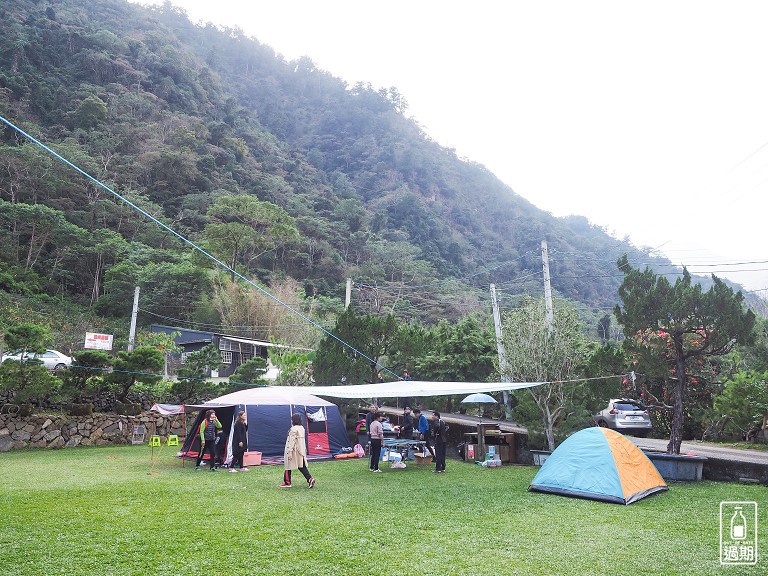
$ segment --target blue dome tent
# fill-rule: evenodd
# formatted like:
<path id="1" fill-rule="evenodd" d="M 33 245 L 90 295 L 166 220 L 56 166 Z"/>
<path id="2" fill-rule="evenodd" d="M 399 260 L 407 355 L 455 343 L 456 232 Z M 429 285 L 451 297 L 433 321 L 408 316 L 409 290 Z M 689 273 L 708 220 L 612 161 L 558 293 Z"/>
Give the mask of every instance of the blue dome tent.
<path id="1" fill-rule="evenodd" d="M 582 430 L 569 437 L 550 455 L 532 481 L 529 490 L 539 492 L 592 499 L 612 503 L 629 504 L 655 493 L 669 489 L 652 463 L 642 451 L 623 435 L 607 428 L 592 427 Z"/>

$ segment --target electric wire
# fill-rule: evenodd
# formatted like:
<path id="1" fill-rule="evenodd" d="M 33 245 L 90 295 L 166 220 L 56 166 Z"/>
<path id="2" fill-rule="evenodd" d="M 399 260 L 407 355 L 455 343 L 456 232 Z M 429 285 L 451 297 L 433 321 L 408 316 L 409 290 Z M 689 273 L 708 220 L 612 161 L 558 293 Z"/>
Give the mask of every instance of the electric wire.
<path id="1" fill-rule="evenodd" d="M 180 319 L 167 316 L 156 313 L 143 309 L 139 309 L 140 313 L 146 314 L 176 323 L 197 326 L 202 326 L 210 328 L 215 328 L 237 330 L 247 330 L 264 329 L 272 327 L 271 325 L 259 325 L 255 324 L 247 325 L 239 325 L 217 324 L 205 323 L 189 320 Z M 300 329 L 301 325 L 297 324 L 290 325 L 284 324 L 280 324 L 280 329 Z"/>

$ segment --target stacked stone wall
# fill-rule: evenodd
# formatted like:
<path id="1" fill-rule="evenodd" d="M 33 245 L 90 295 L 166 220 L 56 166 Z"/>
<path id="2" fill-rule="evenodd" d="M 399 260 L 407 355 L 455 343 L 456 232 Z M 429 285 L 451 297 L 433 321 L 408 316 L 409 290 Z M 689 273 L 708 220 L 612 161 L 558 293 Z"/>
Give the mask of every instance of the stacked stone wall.
<path id="1" fill-rule="evenodd" d="M 75 416 L 59 414 L 35 414 L 25 417 L 9 414 L 0 414 L 0 452 L 26 448 L 43 448 L 54 449 L 81 446 L 89 446 L 132 443 L 134 430 L 142 424 L 146 432 L 144 442 L 148 441 L 149 437 L 153 432 L 161 436 L 163 443 L 169 434 L 182 435 L 182 416 L 165 417 L 152 412 L 146 412 L 136 416 L 128 416 L 111 413 L 97 413 L 87 416 Z"/>

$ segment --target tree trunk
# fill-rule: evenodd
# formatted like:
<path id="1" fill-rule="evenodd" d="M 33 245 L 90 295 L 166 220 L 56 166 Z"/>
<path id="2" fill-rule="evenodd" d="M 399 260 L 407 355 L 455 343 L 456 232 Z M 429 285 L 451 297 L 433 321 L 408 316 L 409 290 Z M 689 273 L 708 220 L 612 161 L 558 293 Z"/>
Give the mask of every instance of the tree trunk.
<path id="1" fill-rule="evenodd" d="M 505 419 L 512 420 L 512 412 L 511 397 L 510 392 L 506 390 L 502 391 L 504 408 L 505 415 Z"/>
<path id="2" fill-rule="evenodd" d="M 545 436 L 547 441 L 548 451 L 555 451 L 555 445 L 553 425 L 554 420 L 548 407 L 545 404 L 544 414 L 544 418 Z"/>
<path id="3" fill-rule="evenodd" d="M 683 339 L 682 334 L 673 336 L 675 350 L 677 381 L 674 389 L 673 406 L 673 416 L 671 425 L 670 440 L 667 447 L 667 454 L 679 455 L 682 441 L 682 435 L 684 415 L 684 396 L 686 384 L 686 380 L 685 359 L 683 351 Z"/>

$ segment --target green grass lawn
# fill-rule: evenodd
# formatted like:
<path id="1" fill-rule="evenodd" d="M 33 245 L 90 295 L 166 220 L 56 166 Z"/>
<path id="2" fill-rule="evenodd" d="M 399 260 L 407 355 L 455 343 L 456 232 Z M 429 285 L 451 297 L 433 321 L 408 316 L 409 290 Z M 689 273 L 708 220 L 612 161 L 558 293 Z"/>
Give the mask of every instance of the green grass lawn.
<path id="1" fill-rule="evenodd" d="M 447 474 L 434 475 L 429 467 L 408 464 L 408 469 L 371 474 L 365 459 L 313 463 L 309 469 L 317 479 L 317 488 L 309 490 L 298 472 L 292 489 L 279 489 L 282 466 L 261 466 L 244 473 L 198 471 L 176 459 L 171 449 L 163 448 L 152 463 L 148 446 L 13 451 L 0 456 L 5 481 L 0 491 L 0 511 L 4 520 L 0 536 L 0 559 L 13 575 L 130 575 L 263 574 L 330 575 L 407 574 L 411 575 L 582 574 L 767 574 L 768 564 L 762 557 L 756 567 L 722 567 L 719 563 L 719 502 L 725 500 L 759 501 L 762 537 L 768 547 L 766 487 L 712 482 L 672 484 L 669 491 L 626 506 L 526 492 L 538 468 L 517 466 L 489 469 L 449 459 Z"/>

